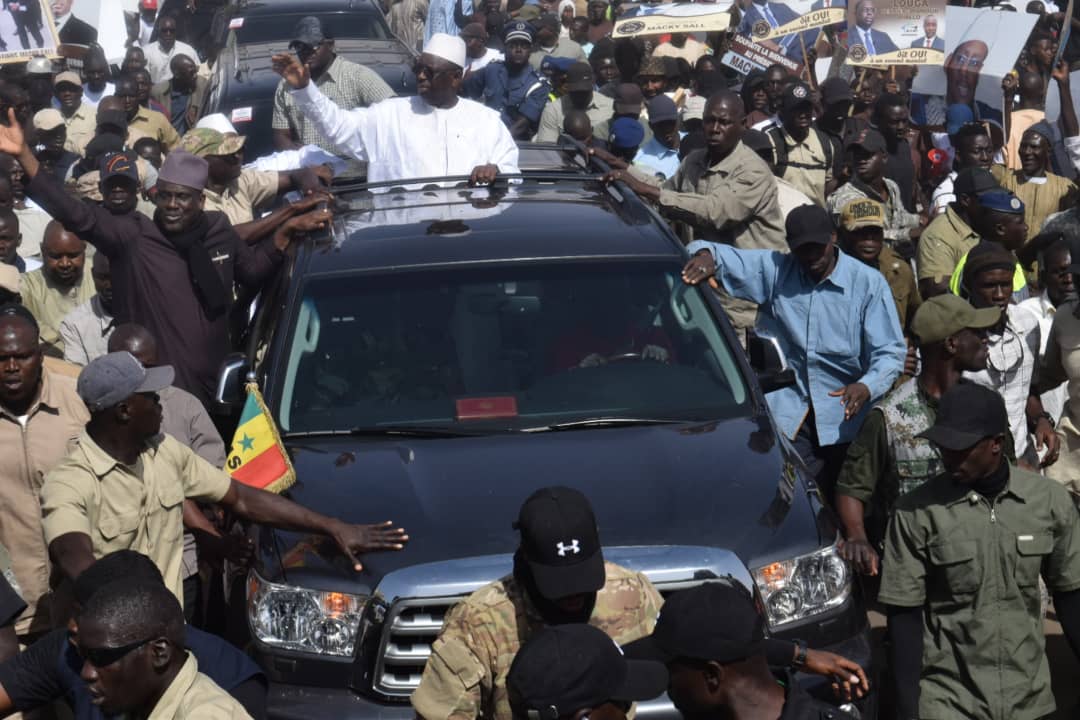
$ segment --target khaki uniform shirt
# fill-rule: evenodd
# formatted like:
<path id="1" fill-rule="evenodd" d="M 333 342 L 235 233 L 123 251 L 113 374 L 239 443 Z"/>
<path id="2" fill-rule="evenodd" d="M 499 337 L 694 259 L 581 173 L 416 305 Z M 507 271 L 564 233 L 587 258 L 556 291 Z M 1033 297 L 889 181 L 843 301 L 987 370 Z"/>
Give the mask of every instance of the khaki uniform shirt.
<path id="1" fill-rule="evenodd" d="M 70 288 L 62 288 L 49 280 L 40 268 L 22 276 L 21 291 L 23 303 L 36 319 L 40 327 L 40 339 L 45 353 L 61 359 L 64 355 L 64 342 L 60 335 L 59 328 L 62 321 L 81 304 L 89 300 L 95 293 L 89 263 L 87 263 L 80 281 Z"/>
<path id="2" fill-rule="evenodd" d="M 918 245 L 916 265 L 919 280 L 928 279 L 938 283 L 948 280 L 959 263 L 969 250 L 979 243 L 980 238 L 950 205 L 946 208 L 945 212 L 935 217 L 923 230 Z"/>
<path id="3" fill-rule="evenodd" d="M 803 141 L 797 141 L 784 128 L 779 129 L 786 147 L 787 161 L 782 177 L 813 200 L 820 207 L 826 207 L 825 191 L 826 184 L 832 180 L 832 169 L 827 160 L 824 148 L 815 130 L 811 128 Z M 767 134 L 775 150 L 776 141 L 771 132 Z"/>
<path id="4" fill-rule="evenodd" d="M 72 440 L 78 437 L 90 416 L 76 392 L 76 379 L 55 374 L 43 368 L 41 389 L 24 422 L 0 406 L 0 454 L 4 459 L 0 466 L 0 541 L 11 553 L 15 588 L 29 605 L 15 626 L 18 634 L 48 630 L 51 626 L 49 585 L 50 563 L 43 535 L 39 497 L 46 473 L 62 461 Z"/>
<path id="5" fill-rule="evenodd" d="M 512 575 L 477 590 L 450 610 L 439 638 L 434 643 L 419 686 L 411 698 L 413 709 L 426 720 L 474 720 L 478 718 L 510 720 L 512 716 L 506 691 L 506 678 L 515 655 L 522 644 L 542 628 L 545 624 Z M 651 633 L 662 602 L 660 595 L 644 576 L 611 563 L 605 563 L 606 583 L 599 592 L 589 624 L 602 630 L 621 645 Z"/>
<path id="6" fill-rule="evenodd" d="M 1055 711 L 1045 647 L 1039 586 L 1040 572 L 1050 592 L 1068 592 L 1080 589 L 1080 518 L 1066 490 L 1044 477 L 1010 466 L 1008 485 L 993 501 L 941 474 L 898 500 L 886 540 L 879 601 L 893 606 L 924 608 L 924 644 L 920 685 L 919 717 L 925 720 L 975 718 L 982 720 L 1034 720 Z"/>
<path id="7" fill-rule="evenodd" d="M 204 210 L 223 212 L 234 226 L 254 221 L 254 210 L 272 202 L 277 195 L 279 183 L 279 173 L 272 171 L 245 170 L 241 170 L 241 175 L 220 194 L 208 188 L 204 190 L 205 203 Z"/>
<path id="8" fill-rule="evenodd" d="M 137 139 L 144 136 L 153 138 L 159 141 L 163 147 L 163 154 L 167 154 L 171 150 L 179 143 L 180 137 L 167 117 L 160 112 L 140 106 L 134 118 L 129 121 L 127 143 L 129 147 L 133 147 Z"/>
<path id="9" fill-rule="evenodd" d="M 892 292 L 902 329 L 906 330 L 915 312 L 922 303 L 922 299 L 917 287 L 914 274 L 910 264 L 901 258 L 888 246 L 883 246 L 878 261 L 878 269 L 884 276 Z"/>
<path id="10" fill-rule="evenodd" d="M 563 131 L 563 127 L 567 108 L 571 107 L 569 97 L 563 97 L 546 104 L 540 118 L 536 141 L 541 142 L 556 142 Z M 609 123 L 614 113 L 613 100 L 594 90 L 593 97 L 585 111 L 591 122 L 593 137 L 604 139 L 608 137 Z"/>
<path id="11" fill-rule="evenodd" d="M 67 130 L 66 134 L 65 149 L 83 156 L 86 146 L 96 133 L 96 109 L 84 103 L 69 117 L 65 117 L 64 120 Z"/>
<path id="12" fill-rule="evenodd" d="M 992 172 L 1003 188 L 1012 192 L 1025 204 L 1025 220 L 1028 226 L 1027 241 L 1039 234 L 1043 223 L 1051 214 L 1074 207 L 1080 194 L 1076 184 L 1066 178 L 1048 172 L 1043 183 L 1040 178 L 1025 179 L 1023 172 L 1019 170 L 1006 170 L 1003 166 L 997 165 L 992 168 Z"/>
<path id="13" fill-rule="evenodd" d="M 219 502 L 228 491 L 232 480 L 220 469 L 212 466 L 168 434 L 152 439 L 133 466 L 123 465 L 101 448 L 84 432 L 76 446 L 61 463 L 48 473 L 41 491 L 44 537 L 49 544 L 61 535 L 74 532 L 86 534 L 92 541 L 94 557 L 99 558 L 116 550 L 131 549 L 147 555 L 159 567 L 169 588 L 183 604 L 182 567 L 183 538 L 182 507 L 184 497 L 211 502 Z"/>
<path id="14" fill-rule="evenodd" d="M 207 676 L 199 672 L 196 658 L 188 651 L 186 661 L 150 713 L 146 720 L 239 720 L 250 719 L 250 715 L 236 700 Z"/>

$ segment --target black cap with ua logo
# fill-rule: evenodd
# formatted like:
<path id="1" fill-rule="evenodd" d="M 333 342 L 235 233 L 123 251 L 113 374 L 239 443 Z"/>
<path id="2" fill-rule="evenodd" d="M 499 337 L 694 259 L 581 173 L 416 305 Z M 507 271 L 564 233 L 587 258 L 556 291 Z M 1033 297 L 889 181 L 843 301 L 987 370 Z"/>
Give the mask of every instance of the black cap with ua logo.
<path id="1" fill-rule="evenodd" d="M 602 588 L 605 582 L 604 564 L 596 522 L 591 505 L 581 492 L 568 487 L 548 487 L 537 491 L 524 502 L 514 527 L 521 531 L 521 548 L 539 591 L 545 598 L 553 600 L 579 594 L 597 592 Z"/>

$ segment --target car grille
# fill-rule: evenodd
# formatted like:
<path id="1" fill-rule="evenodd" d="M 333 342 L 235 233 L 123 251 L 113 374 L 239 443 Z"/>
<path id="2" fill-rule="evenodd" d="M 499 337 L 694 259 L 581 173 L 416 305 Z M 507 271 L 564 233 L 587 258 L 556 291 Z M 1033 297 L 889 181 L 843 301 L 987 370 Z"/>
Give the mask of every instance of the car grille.
<path id="1" fill-rule="evenodd" d="M 407 698 L 418 687 L 423 670 L 430 653 L 432 644 L 441 631 L 447 610 L 465 596 L 461 597 L 408 599 L 395 602 L 387 617 L 381 639 L 375 668 L 373 690 L 388 697 Z M 700 584 L 696 580 L 655 585 L 665 600 L 672 592 Z"/>
<path id="2" fill-rule="evenodd" d="M 380 643 L 374 678 L 374 690 L 387 696 L 407 698 L 419 684 L 422 672 L 431 651 L 431 646 L 441 630 L 446 613 L 461 597 L 403 600 L 395 603 L 388 615 Z"/>

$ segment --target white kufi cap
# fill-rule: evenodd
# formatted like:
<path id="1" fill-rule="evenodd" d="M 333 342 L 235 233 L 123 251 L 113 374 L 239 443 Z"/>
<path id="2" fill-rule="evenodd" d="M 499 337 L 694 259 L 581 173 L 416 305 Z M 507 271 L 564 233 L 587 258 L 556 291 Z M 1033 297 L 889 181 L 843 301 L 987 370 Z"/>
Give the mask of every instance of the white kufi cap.
<path id="1" fill-rule="evenodd" d="M 221 113 L 215 113 L 203 117 L 198 122 L 195 128 L 207 129 L 211 129 L 223 134 L 237 134 L 236 129 L 225 115 Z"/>
<path id="2" fill-rule="evenodd" d="M 428 54 L 444 59 L 460 68 L 464 68 L 466 63 L 466 47 L 464 42 L 460 37 L 442 33 L 434 33 L 423 49 L 423 53 Z"/>

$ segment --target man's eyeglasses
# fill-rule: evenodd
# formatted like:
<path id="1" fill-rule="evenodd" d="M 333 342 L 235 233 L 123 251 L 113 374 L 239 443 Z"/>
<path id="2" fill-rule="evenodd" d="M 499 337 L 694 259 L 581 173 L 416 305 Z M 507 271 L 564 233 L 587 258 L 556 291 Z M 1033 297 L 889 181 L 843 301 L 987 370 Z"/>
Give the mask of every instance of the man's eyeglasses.
<path id="1" fill-rule="evenodd" d="M 117 647 L 89 648 L 80 645 L 76 645 L 80 656 L 88 663 L 96 668 L 103 668 L 117 662 L 130 653 L 140 648 L 156 638 L 148 638 L 140 641 Z"/>
<path id="2" fill-rule="evenodd" d="M 412 70 L 418 79 L 421 75 L 425 75 L 432 80 L 441 75 L 451 72 L 457 68 L 436 68 L 417 60 L 413 65 Z"/>
<path id="3" fill-rule="evenodd" d="M 289 46 L 296 51 L 297 57 L 308 57 L 314 54 L 326 41 L 321 42 L 313 46 L 299 41 L 295 41 Z"/>

